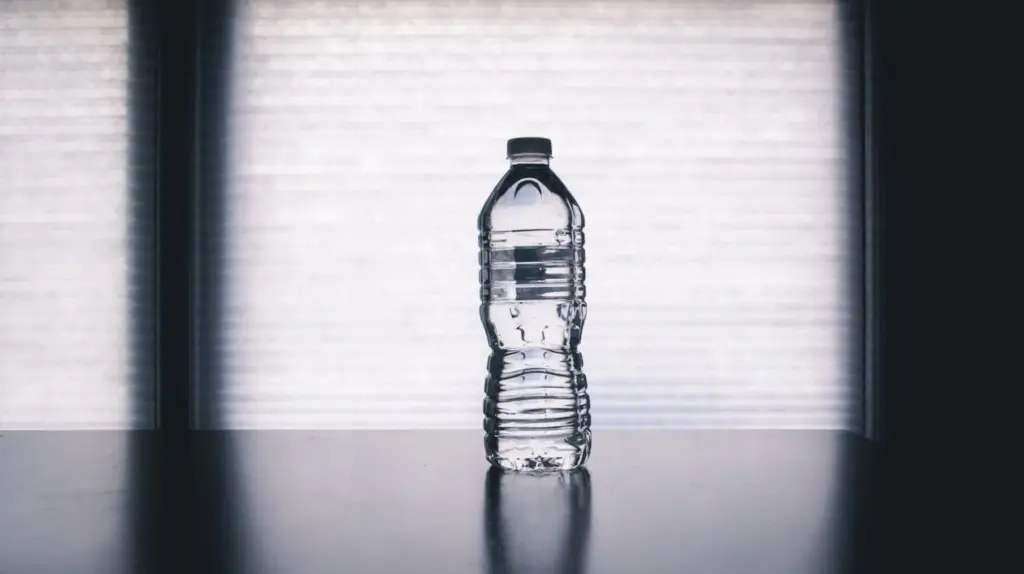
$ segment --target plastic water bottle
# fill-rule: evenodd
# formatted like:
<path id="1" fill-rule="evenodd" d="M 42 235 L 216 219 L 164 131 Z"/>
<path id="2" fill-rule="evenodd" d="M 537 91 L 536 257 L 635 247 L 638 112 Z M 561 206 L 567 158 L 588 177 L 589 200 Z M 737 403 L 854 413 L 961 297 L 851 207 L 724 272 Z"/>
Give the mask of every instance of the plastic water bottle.
<path id="1" fill-rule="evenodd" d="M 488 198 L 478 218 L 481 301 L 480 313 L 491 350 L 485 387 L 484 420 L 486 458 L 492 465 L 509 470 L 567 470 L 584 465 L 591 448 L 589 401 L 579 346 L 587 310 L 584 281 L 584 217 L 576 200 L 550 168 L 551 142 L 546 138 L 509 139 L 506 152 L 511 165 Z"/>

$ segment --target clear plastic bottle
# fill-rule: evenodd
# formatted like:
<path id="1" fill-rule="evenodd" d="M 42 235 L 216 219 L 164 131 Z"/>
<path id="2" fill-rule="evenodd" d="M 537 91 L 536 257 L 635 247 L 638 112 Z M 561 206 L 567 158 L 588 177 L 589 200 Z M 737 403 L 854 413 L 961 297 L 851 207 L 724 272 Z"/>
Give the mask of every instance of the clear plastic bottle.
<path id="1" fill-rule="evenodd" d="M 589 398 L 578 347 L 586 314 L 584 278 L 584 218 L 578 203 L 550 168 L 551 142 L 544 138 L 516 138 L 508 141 L 507 150 L 511 166 L 488 198 L 478 218 L 481 302 L 480 313 L 491 350 L 485 387 L 484 420 L 486 457 L 492 465 L 509 470 L 569 470 L 583 465 L 591 452 Z"/>

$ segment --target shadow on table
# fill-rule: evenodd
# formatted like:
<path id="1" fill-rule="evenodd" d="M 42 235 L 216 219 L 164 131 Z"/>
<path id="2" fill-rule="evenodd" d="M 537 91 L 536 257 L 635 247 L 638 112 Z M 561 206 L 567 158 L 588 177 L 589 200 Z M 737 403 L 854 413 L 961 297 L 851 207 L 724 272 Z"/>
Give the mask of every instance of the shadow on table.
<path id="1" fill-rule="evenodd" d="M 190 572 L 195 573 L 215 572 L 221 574 L 245 571 L 244 521 L 239 479 L 236 470 L 236 446 L 230 433 L 204 432 L 169 435 L 156 432 L 136 432 L 131 434 L 129 448 L 129 493 L 127 506 L 129 553 L 126 571 L 149 574 Z"/>
<path id="2" fill-rule="evenodd" d="M 513 574 L 576 573 L 585 572 L 591 519 L 591 495 L 590 474 L 586 469 L 546 474 L 536 474 L 509 472 L 492 467 L 486 474 L 485 487 L 485 506 L 486 552 L 488 571 L 493 574 Z"/>

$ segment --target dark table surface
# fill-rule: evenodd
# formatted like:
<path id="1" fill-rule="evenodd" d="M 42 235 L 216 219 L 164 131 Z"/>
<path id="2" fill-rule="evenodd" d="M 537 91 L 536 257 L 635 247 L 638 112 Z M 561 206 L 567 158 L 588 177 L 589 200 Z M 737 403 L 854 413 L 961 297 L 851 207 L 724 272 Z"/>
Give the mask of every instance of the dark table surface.
<path id="1" fill-rule="evenodd" d="M 1 432 L 0 437 L 0 574 L 155 572 L 251 572 L 284 573 L 413 572 L 772 573 L 785 574 L 881 571 L 871 566 L 867 509 L 871 508 L 873 444 L 853 434 L 811 431 L 597 431 L 588 471 L 534 477 L 490 471 L 483 459 L 481 434 L 473 431 L 309 431 L 197 432 L 171 436 L 145 432 Z"/>

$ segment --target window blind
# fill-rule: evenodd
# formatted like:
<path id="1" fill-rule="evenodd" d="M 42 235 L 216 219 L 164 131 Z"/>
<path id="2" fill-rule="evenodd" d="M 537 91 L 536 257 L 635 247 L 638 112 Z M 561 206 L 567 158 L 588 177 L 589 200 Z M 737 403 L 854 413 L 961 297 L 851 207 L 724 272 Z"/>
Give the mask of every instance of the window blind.
<path id="1" fill-rule="evenodd" d="M 152 336 L 150 272 L 151 226 L 143 218 L 152 190 L 146 183 L 149 158 L 131 143 L 133 130 L 144 129 L 142 120 L 132 125 L 133 90 L 148 81 L 144 74 L 134 77 L 128 72 L 133 65 L 146 67 L 145 61 L 134 61 L 130 49 L 129 12 L 124 1 L 108 0 L 57 1 L 49 0 L 1 0 L 0 5 L 0 305 L 0 428 L 123 428 L 152 425 L 152 383 L 148 349 Z"/>
<path id="2" fill-rule="evenodd" d="M 224 219 L 211 233 L 224 256 L 213 272 L 224 287 L 216 387 L 203 391 L 222 414 L 214 425 L 232 428 L 479 428 L 487 346 L 478 315 L 476 215 L 506 166 L 503 144 L 508 137 L 537 134 L 554 140 L 553 167 L 577 197 L 586 216 L 588 316 L 580 349 L 591 389 L 594 427 L 819 428 L 862 430 L 864 393 L 856 349 L 861 332 L 856 302 L 858 191 L 849 174 L 855 167 L 845 106 L 853 88 L 844 69 L 841 5 L 827 1 L 464 1 L 332 2 L 254 0 L 240 2 L 233 21 Z"/>

